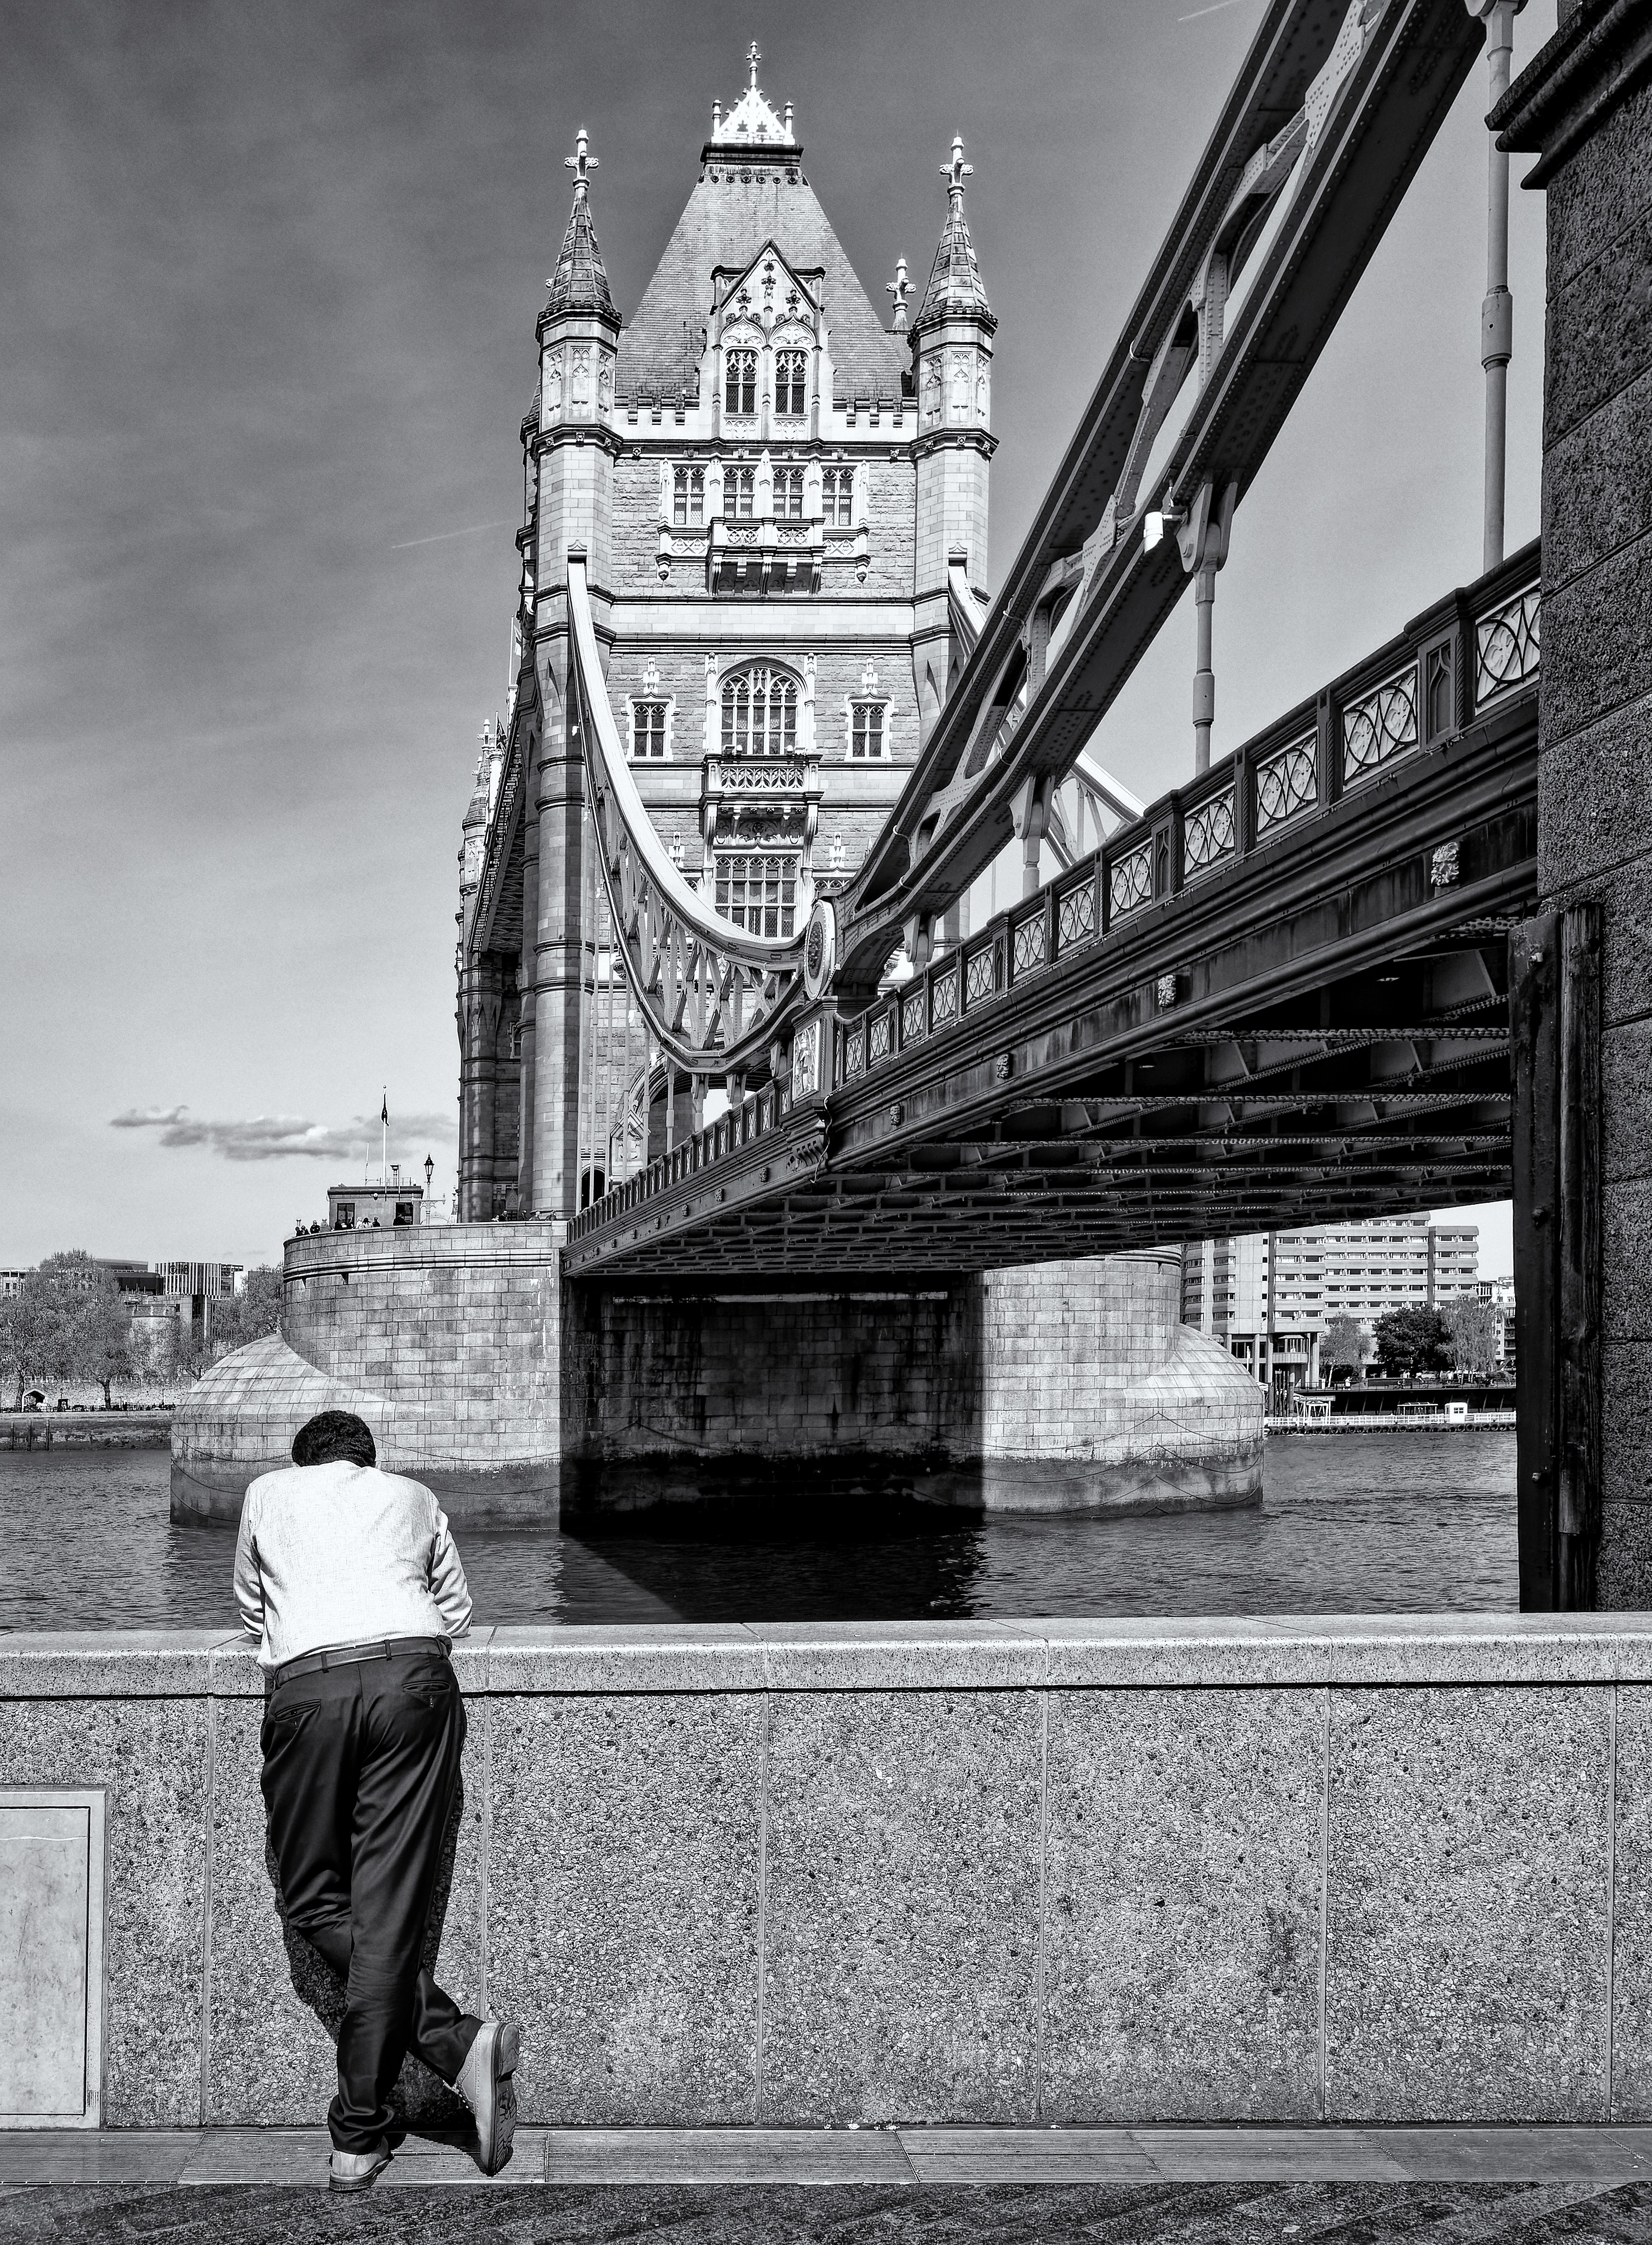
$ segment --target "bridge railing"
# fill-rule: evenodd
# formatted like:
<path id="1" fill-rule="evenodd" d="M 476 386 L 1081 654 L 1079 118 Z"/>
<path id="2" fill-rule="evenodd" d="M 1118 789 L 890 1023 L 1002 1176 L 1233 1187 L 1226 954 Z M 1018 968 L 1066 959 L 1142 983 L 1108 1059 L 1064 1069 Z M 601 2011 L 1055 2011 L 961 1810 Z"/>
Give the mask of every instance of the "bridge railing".
<path id="1" fill-rule="evenodd" d="M 800 1102 L 851 1086 L 918 1043 L 994 1002 L 1071 953 L 1105 939 L 1154 902 L 1200 882 L 1315 817 L 1406 758 L 1463 730 L 1482 711 L 1531 682 L 1540 667 L 1539 553 L 1535 541 L 1472 587 L 1446 597 L 1376 653 L 1289 711 L 1189 786 L 1166 795 L 1098 850 L 847 1021 L 815 1014 L 791 1030 L 789 1071 L 646 1166 L 574 1220 L 572 1242 L 639 1209 L 787 1122 Z"/>
<path id="2" fill-rule="evenodd" d="M 1479 581 L 1427 610 L 1407 631 L 1279 719 L 1187 788 L 1170 792 L 1078 865 L 929 965 L 924 973 L 836 1028 L 831 1085 L 842 1088 L 1081 948 L 1104 939 L 1155 902 L 1202 880 L 1319 814 L 1404 757 L 1462 731 L 1482 709 L 1535 676 L 1539 661 L 1539 555 L 1535 541 Z"/>

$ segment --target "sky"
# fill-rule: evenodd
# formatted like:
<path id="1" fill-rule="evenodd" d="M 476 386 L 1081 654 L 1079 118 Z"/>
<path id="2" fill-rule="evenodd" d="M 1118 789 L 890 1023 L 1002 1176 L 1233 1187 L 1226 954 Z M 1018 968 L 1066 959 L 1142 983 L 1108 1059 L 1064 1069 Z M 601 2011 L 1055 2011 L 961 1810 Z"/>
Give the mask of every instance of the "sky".
<path id="1" fill-rule="evenodd" d="M 0 1266 L 76 1245 L 102 1255 L 269 1262 L 296 1219 L 324 1213 L 324 1187 L 379 1153 L 381 1095 L 389 1096 L 391 1159 L 435 1162 L 438 1194 L 452 1190 L 457 1136 L 453 955 L 459 835 L 483 721 L 503 705 L 515 579 L 520 423 L 535 383 L 534 325 L 566 220 L 574 132 L 585 125 L 598 159 L 591 204 L 617 305 L 633 309 L 692 185 L 713 98 L 738 98 L 753 37 L 768 98 L 794 103 L 806 170 L 876 305 L 901 253 L 921 286 L 945 212 L 939 172 L 959 131 L 974 168 L 967 214 L 996 315 L 991 570 L 1005 571 L 1137 291 L 1261 15 L 1261 0 L 911 0 L 908 5 L 479 0 L 119 5 L 118 0 L 10 0 L 0 99 Z M 1477 66 L 1237 519 L 1215 608 L 1219 756 L 1479 572 L 1485 153 L 1482 67 Z M 1192 611 L 1183 603 L 1102 728 L 1097 753 L 1146 797 L 1191 776 Z M 1542 323 L 1542 196 L 1513 195 L 1509 547 L 1537 532 Z M 1534 0 L 1515 24 L 1517 69 L 1553 29 L 1553 0 Z M 1480 1211 L 1485 1272 L 1510 1268 L 1506 1207 Z"/>

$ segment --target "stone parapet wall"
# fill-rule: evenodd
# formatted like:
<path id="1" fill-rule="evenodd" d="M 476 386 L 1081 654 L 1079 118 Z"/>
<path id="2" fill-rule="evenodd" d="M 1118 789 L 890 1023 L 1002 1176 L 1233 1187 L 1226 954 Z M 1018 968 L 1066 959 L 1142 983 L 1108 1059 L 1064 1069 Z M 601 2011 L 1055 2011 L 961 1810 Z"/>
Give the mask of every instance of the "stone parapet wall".
<path id="1" fill-rule="evenodd" d="M 471 1721 L 437 1971 L 460 2001 L 520 2019 L 522 2118 L 557 2125 L 1641 2122 L 1652 2109 L 1652 1617 L 1450 1617 L 1184 1622 L 1098 1621 L 478 1631 L 457 1653 Z M 331 2095 L 337 1990 L 304 1943 L 285 1936 L 267 1867 L 258 1782 L 262 1679 L 244 1646 L 226 1636 L 0 1637 L 0 1789 L 105 1788 L 105 2125 L 315 2125 Z M 440 2117 L 445 2092 L 410 2064 L 400 2092 L 409 2114 Z"/>

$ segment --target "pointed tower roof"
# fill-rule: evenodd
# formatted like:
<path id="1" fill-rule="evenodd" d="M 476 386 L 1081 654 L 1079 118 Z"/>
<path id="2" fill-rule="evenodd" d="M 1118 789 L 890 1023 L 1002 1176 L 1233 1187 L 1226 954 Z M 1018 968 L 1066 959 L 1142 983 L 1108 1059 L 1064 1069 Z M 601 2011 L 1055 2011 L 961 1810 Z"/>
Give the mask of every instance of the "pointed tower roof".
<path id="1" fill-rule="evenodd" d="M 576 135 L 576 154 L 564 161 L 575 173 L 573 204 L 556 267 L 547 285 L 550 292 L 545 312 L 549 317 L 568 313 L 595 314 L 619 324 L 591 215 L 588 199 L 588 172 L 597 167 L 598 159 L 588 154 L 588 138 L 582 125 Z"/>
<path id="2" fill-rule="evenodd" d="M 910 362 L 902 338 L 887 332 L 801 168 L 802 148 L 794 137 L 792 104 L 778 117 L 756 85 L 756 47 L 747 52 L 750 81 L 738 103 L 724 116 L 720 102 L 714 105 L 711 138 L 702 147 L 699 176 L 657 267 L 619 339 L 616 394 L 672 394 L 692 379 L 710 316 L 713 273 L 742 273 L 771 242 L 796 273 L 819 276 L 808 284 L 821 299 L 837 384 L 848 394 L 898 397 Z"/>
<path id="3" fill-rule="evenodd" d="M 964 180 L 973 174 L 973 166 L 964 163 L 962 139 L 955 135 L 951 164 L 939 173 L 948 184 L 948 208 L 923 302 L 912 325 L 914 332 L 959 315 L 993 319 L 963 212 Z"/>
<path id="4" fill-rule="evenodd" d="M 754 41 L 747 51 L 749 83 L 738 103 L 723 118 L 720 103 L 714 104 L 712 144 L 722 151 L 752 145 L 772 148 L 793 146 L 792 104 L 787 104 L 784 122 L 758 88 L 757 67 L 762 55 Z"/>

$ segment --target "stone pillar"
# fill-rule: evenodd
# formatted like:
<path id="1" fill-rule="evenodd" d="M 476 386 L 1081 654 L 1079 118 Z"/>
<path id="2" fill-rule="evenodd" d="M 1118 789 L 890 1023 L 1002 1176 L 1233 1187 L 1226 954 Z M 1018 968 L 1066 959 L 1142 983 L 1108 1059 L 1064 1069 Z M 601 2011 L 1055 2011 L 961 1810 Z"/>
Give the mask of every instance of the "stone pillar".
<path id="1" fill-rule="evenodd" d="M 567 1220 L 578 1210 L 578 1095 L 583 972 L 582 887 L 582 766 L 577 741 L 570 737 L 568 640 L 564 627 L 541 653 L 541 688 L 545 701 L 545 720 L 534 797 L 539 840 L 534 961 L 534 1064 L 533 1171 L 536 1211 Z"/>
<path id="2" fill-rule="evenodd" d="M 520 1112 L 518 1184 L 519 1205 L 525 1214 L 536 1208 L 534 1162 L 535 1064 L 535 1012 L 534 974 L 538 899 L 539 817 L 530 809 L 525 809 L 520 961 L 518 973 L 518 1005 L 520 1068 L 519 1084 Z M 535 790 L 527 797 L 531 804 Z"/>
<path id="3" fill-rule="evenodd" d="M 1594 1593 L 1601 1607 L 1652 1606 L 1652 8 L 1648 0 L 1562 0 L 1560 27 L 1492 114 L 1502 147 L 1540 154 L 1521 184 L 1547 189 L 1547 345 L 1544 430 L 1539 867 L 1545 912 L 1599 905 L 1600 1260 L 1600 1538 Z"/>

